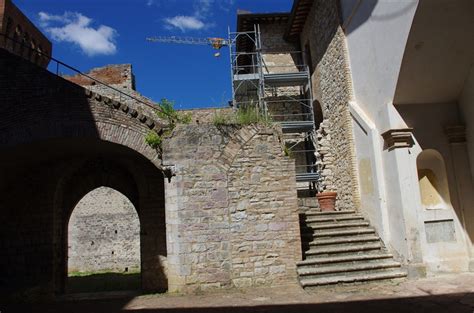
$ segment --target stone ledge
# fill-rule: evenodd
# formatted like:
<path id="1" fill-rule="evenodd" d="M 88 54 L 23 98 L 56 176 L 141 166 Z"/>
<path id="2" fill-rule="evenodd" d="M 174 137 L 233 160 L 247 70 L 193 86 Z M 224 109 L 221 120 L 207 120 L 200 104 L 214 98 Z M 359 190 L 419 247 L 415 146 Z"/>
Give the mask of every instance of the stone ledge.
<path id="1" fill-rule="evenodd" d="M 402 129 L 391 129 L 381 134 L 384 140 L 384 150 L 389 149 L 387 150 L 391 151 L 398 148 L 411 148 L 414 144 L 414 140 L 412 135 L 413 131 L 413 128 L 406 128 Z"/>

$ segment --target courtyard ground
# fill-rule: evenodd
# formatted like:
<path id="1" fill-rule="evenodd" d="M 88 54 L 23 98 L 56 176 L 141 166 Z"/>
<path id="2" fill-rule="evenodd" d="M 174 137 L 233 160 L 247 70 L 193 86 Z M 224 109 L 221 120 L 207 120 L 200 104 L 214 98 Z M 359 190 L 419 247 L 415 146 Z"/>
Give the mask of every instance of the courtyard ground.
<path id="1" fill-rule="evenodd" d="M 451 275 L 398 282 L 373 283 L 364 285 L 327 287 L 306 291 L 296 285 L 283 287 L 212 291 L 191 295 L 166 294 L 162 295 L 135 295 L 123 293 L 107 294 L 107 299 L 101 294 L 68 296 L 54 303 L 46 304 L 0 306 L 1 313 L 20 312 L 58 312 L 73 313 L 77 312 L 98 313 L 106 312 L 141 313 L 164 312 L 174 313 L 183 312 L 209 312 L 213 313 L 236 312 L 332 312 L 362 312 L 367 313 L 371 312 L 384 313 L 395 312 L 410 313 L 433 312 L 474 313 L 474 272 L 455 275 Z M 98 297 L 102 299 L 93 299 Z"/>

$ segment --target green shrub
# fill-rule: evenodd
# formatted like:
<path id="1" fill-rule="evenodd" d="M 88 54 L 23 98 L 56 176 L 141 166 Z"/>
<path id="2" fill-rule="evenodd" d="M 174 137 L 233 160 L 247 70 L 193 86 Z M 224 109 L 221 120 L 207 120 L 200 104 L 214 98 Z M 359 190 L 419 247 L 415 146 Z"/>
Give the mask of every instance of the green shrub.
<path id="1" fill-rule="evenodd" d="M 154 131 L 149 131 L 145 138 L 146 143 L 154 149 L 156 149 L 160 148 L 163 140 L 162 136 L 161 136 Z"/>
<path id="2" fill-rule="evenodd" d="M 188 124 L 191 122 L 192 118 L 191 114 L 189 113 L 178 112 L 174 107 L 174 102 L 170 101 L 166 98 L 162 98 L 159 103 L 158 101 L 159 110 L 156 110 L 157 116 L 168 121 L 170 125 L 173 125 L 173 129 L 176 124 Z"/>
<path id="3" fill-rule="evenodd" d="M 189 113 L 185 113 L 176 111 L 174 107 L 174 102 L 168 100 L 164 98 L 157 104 L 159 108 L 155 111 L 158 117 L 167 121 L 168 123 L 168 129 L 161 135 L 160 135 L 154 131 L 150 131 L 145 137 L 145 142 L 149 145 L 154 149 L 161 149 L 162 142 L 165 135 L 170 134 L 177 124 L 189 124 L 192 119 L 192 115 Z"/>

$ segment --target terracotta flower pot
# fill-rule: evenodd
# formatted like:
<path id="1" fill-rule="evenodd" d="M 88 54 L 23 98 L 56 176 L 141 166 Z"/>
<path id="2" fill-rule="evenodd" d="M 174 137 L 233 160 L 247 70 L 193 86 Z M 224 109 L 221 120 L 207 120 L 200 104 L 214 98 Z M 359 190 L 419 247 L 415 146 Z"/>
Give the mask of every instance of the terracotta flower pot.
<path id="1" fill-rule="evenodd" d="M 320 193 L 316 194 L 321 211 L 335 211 L 335 204 L 336 200 L 337 192 L 325 191 Z"/>

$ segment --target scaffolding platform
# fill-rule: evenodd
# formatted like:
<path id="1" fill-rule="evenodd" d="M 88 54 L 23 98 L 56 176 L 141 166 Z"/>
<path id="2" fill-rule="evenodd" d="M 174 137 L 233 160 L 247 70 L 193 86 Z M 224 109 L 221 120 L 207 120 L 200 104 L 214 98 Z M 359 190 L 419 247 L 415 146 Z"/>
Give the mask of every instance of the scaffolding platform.
<path id="1" fill-rule="evenodd" d="M 299 71 L 301 72 L 285 73 L 274 73 L 264 74 L 263 77 L 265 84 L 270 87 L 282 87 L 301 86 L 305 86 L 308 82 L 308 77 L 309 75 L 307 71 Z"/>
<path id="2" fill-rule="evenodd" d="M 277 124 L 281 125 L 283 133 L 290 134 L 285 137 L 297 137 L 296 143 L 293 139 L 286 138 L 285 146 L 298 163 L 297 169 L 306 168 L 296 175 L 296 181 L 309 184 L 311 190 L 319 179 L 316 163 L 314 147 L 315 142 L 314 133 L 315 128 L 311 79 L 311 75 L 308 65 L 303 62 L 304 58 L 302 51 L 266 51 L 262 46 L 259 24 L 254 24 L 254 31 L 238 32 L 229 32 L 229 42 L 232 85 L 232 103 L 234 108 L 253 106 L 259 113 L 264 115 Z M 270 54 L 278 54 L 279 58 L 273 58 Z M 283 62 L 276 62 L 279 59 Z"/>
<path id="3" fill-rule="evenodd" d="M 233 75 L 233 80 L 234 82 L 245 81 L 253 81 L 258 82 L 259 78 L 259 74 L 255 73 L 250 73 L 252 74 L 237 74 Z"/>
<path id="4" fill-rule="evenodd" d="M 314 122 L 311 120 L 307 121 L 283 121 L 278 123 L 281 125 L 283 133 L 297 133 L 310 132 L 313 130 L 314 126 Z"/>

